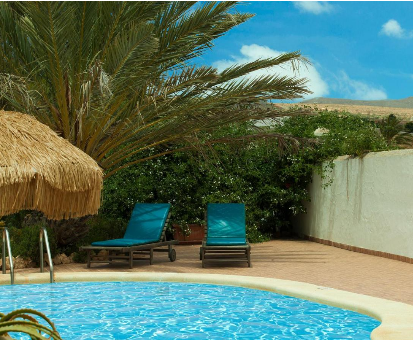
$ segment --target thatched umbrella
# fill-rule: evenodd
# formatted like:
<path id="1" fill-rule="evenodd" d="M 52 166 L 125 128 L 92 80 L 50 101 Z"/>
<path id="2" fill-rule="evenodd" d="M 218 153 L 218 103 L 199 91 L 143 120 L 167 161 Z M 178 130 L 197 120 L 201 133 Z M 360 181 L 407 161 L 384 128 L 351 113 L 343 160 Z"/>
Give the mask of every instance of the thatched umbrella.
<path id="1" fill-rule="evenodd" d="M 42 211 L 48 219 L 64 219 L 83 216 L 97 213 L 100 203 L 103 173 L 95 161 L 86 154 L 58 135 L 48 127 L 42 124 L 32 117 L 25 114 L 0 110 L 0 216 L 11 214 L 24 209 Z"/>

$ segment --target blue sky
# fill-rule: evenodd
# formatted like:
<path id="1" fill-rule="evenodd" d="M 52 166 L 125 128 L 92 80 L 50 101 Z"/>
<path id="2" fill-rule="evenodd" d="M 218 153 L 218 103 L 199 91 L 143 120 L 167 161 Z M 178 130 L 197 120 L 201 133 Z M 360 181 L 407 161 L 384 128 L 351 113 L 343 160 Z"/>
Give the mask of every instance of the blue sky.
<path id="1" fill-rule="evenodd" d="M 308 86 L 314 93 L 306 98 L 322 96 L 326 97 L 368 100 L 397 99 L 413 96 L 413 23 L 411 19 L 413 14 L 413 2 L 381 2 L 377 1 L 361 2 L 348 2 L 342 1 L 332 2 L 255 1 L 257 2 L 243 2 L 237 7 L 239 12 L 256 13 L 254 18 L 230 31 L 224 36 L 215 41 L 215 47 L 200 59 L 203 64 L 213 65 L 221 69 L 236 63 L 243 62 L 263 57 L 275 56 L 281 52 L 289 52 L 298 50 L 312 62 L 312 67 L 301 71 L 300 76 L 310 78 Z M 292 71 L 281 71 L 290 75 Z"/>

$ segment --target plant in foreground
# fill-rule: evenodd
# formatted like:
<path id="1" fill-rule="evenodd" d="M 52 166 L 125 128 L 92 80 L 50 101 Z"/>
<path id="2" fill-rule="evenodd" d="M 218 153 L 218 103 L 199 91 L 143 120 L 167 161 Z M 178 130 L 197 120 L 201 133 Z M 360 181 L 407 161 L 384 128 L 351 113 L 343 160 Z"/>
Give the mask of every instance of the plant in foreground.
<path id="1" fill-rule="evenodd" d="M 20 309 L 6 314 L 0 313 L 0 340 L 4 340 L 15 339 L 9 335 L 12 333 L 23 333 L 29 335 L 31 340 L 44 340 L 42 339 L 58 340 L 62 340 L 54 325 L 44 314 L 32 309 Z M 48 326 L 42 324 L 34 317 L 36 316 L 47 322 Z"/>

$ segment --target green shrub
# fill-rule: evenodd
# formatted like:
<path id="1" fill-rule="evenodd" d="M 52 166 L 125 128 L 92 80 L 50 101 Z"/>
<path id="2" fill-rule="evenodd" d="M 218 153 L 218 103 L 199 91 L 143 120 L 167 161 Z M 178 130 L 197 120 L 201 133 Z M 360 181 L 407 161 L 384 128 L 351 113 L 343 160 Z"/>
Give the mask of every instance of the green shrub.
<path id="1" fill-rule="evenodd" d="M 74 259 L 75 262 L 85 262 L 86 252 L 78 252 L 79 246 L 89 245 L 93 242 L 98 241 L 121 238 L 123 237 L 126 230 L 127 225 L 126 220 L 121 219 L 117 218 L 113 218 L 101 215 L 97 215 L 99 216 L 94 216 L 87 222 L 88 226 L 88 232 L 83 238 L 79 239 L 76 245 L 76 253 Z"/>
<path id="2" fill-rule="evenodd" d="M 390 114 L 390 115 L 384 118 L 380 121 L 377 124 L 383 137 L 389 142 L 400 132 L 403 131 L 403 125 L 400 119 L 395 116 L 394 114 Z"/>
<path id="3" fill-rule="evenodd" d="M 303 211 L 302 200 L 309 197 L 305 186 L 311 178 L 312 168 L 306 162 L 307 157 L 279 157 L 276 145 L 272 143 L 255 142 L 236 146 L 220 145 L 214 146 L 214 157 L 220 161 L 207 160 L 191 153 L 177 153 L 124 170 L 106 180 L 104 187 L 104 200 L 101 212 L 103 216 L 127 220 L 136 202 L 170 202 L 172 206 L 172 222 L 180 225 L 203 222 L 207 203 L 242 202 L 246 204 L 247 225 L 256 227 L 256 232 L 250 236 L 252 242 L 269 238 L 256 234 L 261 233 L 269 235 L 289 226 L 290 215 Z M 230 133 L 240 133 L 232 127 Z M 245 130 L 246 126 L 240 126 L 238 130 Z"/>
<path id="4" fill-rule="evenodd" d="M 413 122 L 407 122 L 404 127 L 405 131 L 410 132 L 408 133 L 413 133 Z"/>
<path id="5" fill-rule="evenodd" d="M 46 227 L 52 258 L 57 254 L 57 250 L 54 232 L 51 228 L 47 227 L 46 224 L 40 222 L 32 225 L 23 226 L 22 228 L 12 227 L 8 230 L 10 231 L 11 245 L 13 256 L 20 256 L 24 258 L 29 258 L 34 261 L 36 265 L 40 265 L 40 250 L 39 241 L 40 231 L 42 227 Z M 43 249 L 46 254 L 46 249 L 45 244 Z"/>
<path id="6" fill-rule="evenodd" d="M 388 150 L 395 147 L 389 146 L 384 138 L 377 132 L 375 123 L 364 117 L 361 117 L 340 111 L 321 111 L 318 115 L 310 116 L 297 116 L 286 120 L 283 126 L 277 128 L 277 131 L 299 137 L 314 138 L 314 131 L 318 128 L 324 128 L 329 130 L 328 133 L 319 138 L 321 142 L 315 150 L 310 152 L 315 152 L 319 161 L 332 159 L 342 155 L 360 156 L 368 152 Z"/>
<path id="7" fill-rule="evenodd" d="M 254 225 L 248 224 L 246 229 L 246 233 L 247 239 L 250 243 L 259 243 L 267 241 L 268 241 L 272 238 L 268 235 L 264 234 L 259 230 L 257 225 Z"/>
<path id="8" fill-rule="evenodd" d="M 173 205 L 172 216 L 172 223 L 181 224 L 188 222 L 199 223 L 203 221 L 203 209 L 202 204 L 198 204 L 201 193 L 199 189 L 205 186 L 205 172 L 198 167 L 199 160 L 193 158 L 190 154 L 180 153 L 171 155 L 160 158 L 125 169 L 107 179 L 104 183 L 103 198 L 104 196 L 103 204 L 101 210 L 102 215 L 113 218 L 120 218 L 124 220 L 128 220 L 136 202 L 156 203 L 169 202 Z"/>
<path id="9" fill-rule="evenodd" d="M 85 244 L 89 244 L 96 241 L 100 241 L 109 239 L 113 239 L 122 238 L 126 230 L 126 224 L 124 220 L 120 219 L 110 218 L 97 215 L 93 217 L 87 222 L 89 230 L 86 236 L 80 240 Z"/>

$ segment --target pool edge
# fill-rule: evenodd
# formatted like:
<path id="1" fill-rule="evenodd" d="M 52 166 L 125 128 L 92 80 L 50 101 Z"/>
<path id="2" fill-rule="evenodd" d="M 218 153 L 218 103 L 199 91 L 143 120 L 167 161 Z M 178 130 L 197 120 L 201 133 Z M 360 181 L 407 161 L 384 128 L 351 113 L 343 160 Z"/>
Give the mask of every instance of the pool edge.
<path id="1" fill-rule="evenodd" d="M 153 272 L 64 272 L 55 274 L 55 282 L 96 281 L 154 281 L 204 283 L 211 284 L 230 285 L 270 291 L 290 296 L 304 299 L 354 311 L 371 316 L 381 321 L 381 325 L 374 330 L 371 335 L 371 340 L 413 340 L 413 306 L 399 302 L 349 292 L 302 282 L 277 279 L 260 277 L 214 274 L 165 273 Z M 34 274 L 17 275 L 15 283 L 22 284 L 49 283 L 49 273 L 32 273 Z M 0 284 L 7 284 L 10 282 L 0 278 Z"/>

